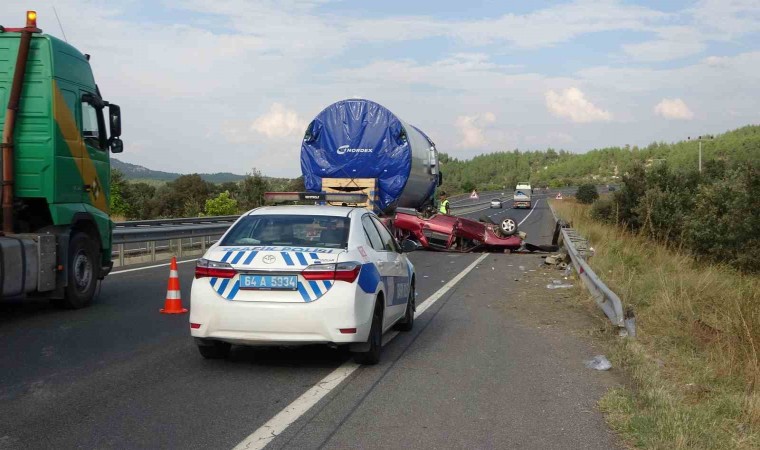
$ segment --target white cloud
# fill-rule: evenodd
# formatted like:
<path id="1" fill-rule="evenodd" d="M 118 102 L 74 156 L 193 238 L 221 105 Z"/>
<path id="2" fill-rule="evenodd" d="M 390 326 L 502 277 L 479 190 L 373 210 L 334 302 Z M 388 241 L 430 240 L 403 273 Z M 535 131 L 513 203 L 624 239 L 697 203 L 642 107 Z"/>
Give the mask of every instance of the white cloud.
<path id="1" fill-rule="evenodd" d="M 307 121 L 299 117 L 296 111 L 288 109 L 281 104 L 277 103 L 273 103 L 267 113 L 256 118 L 251 125 L 251 129 L 269 138 L 283 138 L 303 134 L 307 125 Z"/>
<path id="2" fill-rule="evenodd" d="M 712 39 L 721 40 L 731 40 L 742 34 L 754 33 L 760 31 L 760 9 L 756 0 L 702 0 L 689 10 L 694 19 L 696 27 Z"/>
<path id="3" fill-rule="evenodd" d="M 706 47 L 703 36 L 694 27 L 678 26 L 664 27 L 657 30 L 658 39 L 632 44 L 624 44 L 623 48 L 626 53 L 638 61 L 658 62 L 678 59 L 701 53 Z"/>
<path id="4" fill-rule="evenodd" d="M 714 56 L 709 56 L 701 61 L 708 66 L 715 68 L 719 68 L 726 67 L 727 63 L 731 58 L 724 57 Z"/>
<path id="5" fill-rule="evenodd" d="M 609 121 L 613 118 L 611 113 L 596 106 L 585 98 L 584 93 L 577 88 L 572 87 L 558 93 L 553 90 L 546 91 L 545 96 L 547 108 L 554 116 L 568 118 L 575 123 L 584 123 L 602 121 Z"/>
<path id="6" fill-rule="evenodd" d="M 488 44 L 500 42 L 509 43 L 519 48 L 536 48 L 554 45 L 588 33 L 617 30 L 646 30 L 651 24 L 669 18 L 668 14 L 646 7 L 624 4 L 615 0 L 578 0 L 564 4 L 556 5 L 524 14 L 507 14 L 497 18 L 457 23 L 450 27 L 448 32 L 471 44 Z"/>
<path id="7" fill-rule="evenodd" d="M 527 135 L 523 140 L 525 144 L 534 147 L 542 148 L 545 147 L 550 147 L 555 148 L 574 143 L 575 141 L 572 135 L 559 131 L 550 131 L 542 135 Z"/>
<path id="8" fill-rule="evenodd" d="M 654 113 L 666 119 L 687 120 L 693 119 L 694 115 L 693 113 L 682 99 L 678 98 L 672 99 L 665 98 L 654 107 Z"/>
<path id="9" fill-rule="evenodd" d="M 328 104 L 357 94 L 380 103 L 430 135 L 441 150 L 458 157 L 471 157 L 484 150 L 511 149 L 519 145 L 563 145 L 578 151 L 595 146 L 678 138 L 691 132 L 691 121 L 666 121 L 652 114 L 652 107 L 664 98 L 687 97 L 701 128 L 717 132 L 757 121 L 756 100 L 760 94 L 760 46 L 748 37 L 759 29 L 757 0 L 705 0 L 681 10 L 652 3 L 637 6 L 626 0 L 565 0 L 545 6 L 526 5 L 527 12 L 505 14 L 499 1 L 480 19 L 451 19 L 431 7 L 425 15 L 404 15 L 390 8 L 373 15 L 349 1 L 335 8 L 326 0 L 164 0 L 156 4 L 161 13 L 145 14 L 156 3 L 145 0 L 54 0 L 70 43 L 93 56 L 91 63 L 104 97 L 123 106 L 126 152 L 117 157 L 164 171 L 245 171 L 255 164 L 269 175 L 296 176 L 299 172 L 296 156 L 307 121 Z M 25 2 L 0 1 L 0 23 L 11 26 L 24 19 Z M 50 0 L 38 0 L 39 24 L 46 32 L 60 36 Z M 611 53 L 587 51 L 609 32 L 633 30 L 619 35 L 622 45 Z M 580 55 L 572 64 L 559 64 L 543 54 L 524 50 L 554 46 L 568 58 Z M 730 42 L 713 48 L 697 63 L 688 60 L 662 65 L 649 64 L 701 53 L 709 42 Z M 611 120 L 614 104 L 615 121 L 602 126 L 575 127 L 573 123 Z M 547 123 L 547 109 L 568 123 Z M 393 49 L 392 55 L 378 60 L 377 49 Z M 488 120 L 487 111 L 499 119 L 499 126 Z M 570 87 L 579 91 L 577 99 L 567 94 Z M 206 155 L 208 148 L 216 148 L 213 160 Z M 288 152 L 288 158 L 266 158 Z M 573 136 L 550 135 L 560 130 Z M 553 92 L 551 108 L 546 94 Z"/>
<path id="10" fill-rule="evenodd" d="M 495 122 L 496 118 L 495 114 L 491 112 L 483 112 L 485 113 L 466 116 L 458 116 L 455 122 L 455 126 L 461 135 L 461 140 L 458 144 L 460 148 L 467 149 L 474 149 L 483 148 L 487 143 L 484 131 L 486 128 Z"/>

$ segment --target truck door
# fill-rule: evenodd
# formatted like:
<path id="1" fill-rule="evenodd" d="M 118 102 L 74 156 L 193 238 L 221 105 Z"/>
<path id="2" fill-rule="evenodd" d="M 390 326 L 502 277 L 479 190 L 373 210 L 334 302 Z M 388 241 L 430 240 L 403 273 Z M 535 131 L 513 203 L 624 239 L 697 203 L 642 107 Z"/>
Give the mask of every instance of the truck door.
<path id="1" fill-rule="evenodd" d="M 82 202 L 91 205 L 107 214 L 109 210 L 110 184 L 110 169 L 105 122 L 103 116 L 103 104 L 98 95 L 90 92 L 81 91 L 81 131 L 85 146 L 81 162 L 81 172 L 83 180 L 82 197 Z"/>

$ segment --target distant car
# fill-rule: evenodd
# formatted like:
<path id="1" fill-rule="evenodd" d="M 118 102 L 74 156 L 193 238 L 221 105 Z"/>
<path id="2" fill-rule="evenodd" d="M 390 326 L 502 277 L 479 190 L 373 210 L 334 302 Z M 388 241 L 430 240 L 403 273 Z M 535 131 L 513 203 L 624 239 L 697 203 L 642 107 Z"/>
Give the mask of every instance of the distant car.
<path id="1" fill-rule="evenodd" d="M 497 208 L 501 209 L 503 207 L 501 199 L 497 199 L 499 198 L 491 200 L 490 204 L 490 208 Z"/>
<path id="2" fill-rule="evenodd" d="M 411 331 L 414 321 L 415 297 L 415 270 L 405 253 L 417 248 L 417 244 L 409 240 L 399 244 L 377 217 L 366 209 L 328 206 L 277 206 L 259 208 L 243 215 L 197 262 L 191 293 L 191 333 L 203 358 L 225 358 L 232 344 L 255 345 L 346 344 L 356 353 L 357 361 L 364 364 L 376 364 L 380 358 L 382 334 L 393 326 L 403 331 Z"/>

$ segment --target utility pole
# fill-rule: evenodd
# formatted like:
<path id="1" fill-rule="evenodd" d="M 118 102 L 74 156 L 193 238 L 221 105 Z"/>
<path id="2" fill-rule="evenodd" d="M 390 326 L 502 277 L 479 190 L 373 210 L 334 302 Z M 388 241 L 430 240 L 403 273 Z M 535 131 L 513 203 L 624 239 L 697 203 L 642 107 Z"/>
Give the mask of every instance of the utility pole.
<path id="1" fill-rule="evenodd" d="M 700 175 L 702 171 L 702 142 L 700 138 L 699 143 L 699 157 L 698 168 Z"/>
<path id="2" fill-rule="evenodd" d="M 700 175 L 702 172 L 702 141 L 705 140 L 712 140 L 714 137 L 711 135 L 701 135 L 697 137 L 698 143 L 698 150 L 699 148 L 698 156 L 698 168 Z M 688 140 L 692 139 L 689 137 L 687 137 L 687 141 Z"/>

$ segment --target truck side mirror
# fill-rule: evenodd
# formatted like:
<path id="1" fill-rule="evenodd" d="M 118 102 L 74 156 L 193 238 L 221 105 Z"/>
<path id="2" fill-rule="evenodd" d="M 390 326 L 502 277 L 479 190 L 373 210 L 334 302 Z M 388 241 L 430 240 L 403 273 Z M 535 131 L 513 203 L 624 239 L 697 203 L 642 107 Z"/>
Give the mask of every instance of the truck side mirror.
<path id="1" fill-rule="evenodd" d="M 112 137 L 110 140 L 110 144 L 111 152 L 114 153 L 122 153 L 123 151 L 123 142 L 117 137 Z"/>
<path id="2" fill-rule="evenodd" d="M 113 104 L 108 104 L 109 114 L 109 120 L 111 137 L 116 138 L 120 137 L 122 132 L 121 123 L 121 119 L 120 106 Z"/>

